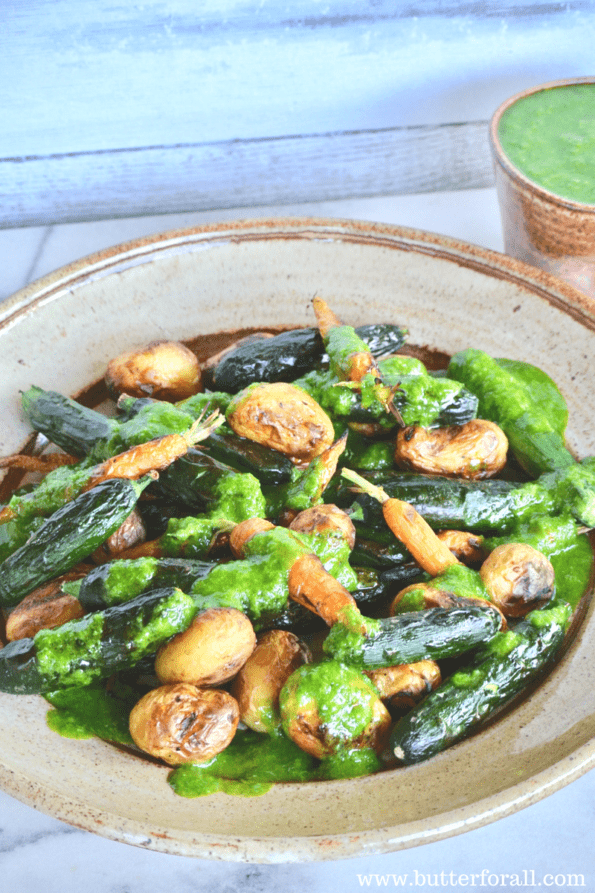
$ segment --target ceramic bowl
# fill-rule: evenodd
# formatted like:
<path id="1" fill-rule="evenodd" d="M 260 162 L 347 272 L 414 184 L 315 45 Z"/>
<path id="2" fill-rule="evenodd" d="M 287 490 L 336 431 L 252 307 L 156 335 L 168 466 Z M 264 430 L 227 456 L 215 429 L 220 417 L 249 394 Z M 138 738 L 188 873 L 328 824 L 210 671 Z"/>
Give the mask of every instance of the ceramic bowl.
<path id="1" fill-rule="evenodd" d="M 595 453 L 595 392 L 592 386 L 592 357 L 595 353 L 595 305 L 567 284 L 508 257 L 428 233 L 377 224 L 314 219 L 277 219 L 202 227 L 163 234 L 118 246 L 63 268 L 26 288 L 0 307 L 0 345 L 2 354 L 0 456 L 18 449 L 30 432 L 19 410 L 19 391 L 35 384 L 73 395 L 102 376 L 110 357 L 161 336 L 177 339 L 254 325 L 312 325 L 311 297 L 322 294 L 345 322 L 396 321 L 409 326 L 410 342 L 451 353 L 472 345 L 494 354 L 537 363 L 556 379 L 570 406 L 569 445 L 579 457 Z M 595 648 L 595 621 L 589 608 L 579 633 L 549 676 L 520 705 L 477 734 L 426 763 L 355 780 L 278 785 L 262 797 L 246 798 L 218 794 L 194 800 L 177 797 L 166 784 L 168 769 L 98 740 L 62 739 L 45 726 L 46 703 L 39 697 L 0 695 L 0 785 L 13 796 L 64 821 L 115 840 L 168 853 L 218 859 L 269 862 L 334 859 L 392 851 L 441 839 L 489 823 L 531 804 L 580 776 L 595 764 L 595 688 L 592 655 Z"/>
<path id="2" fill-rule="evenodd" d="M 513 164 L 504 151 L 499 135 L 501 118 L 514 104 L 537 92 L 560 89 L 577 84 L 594 83 L 594 78 L 579 78 L 553 82 L 535 87 L 516 94 L 501 104 L 492 117 L 489 133 L 503 231 L 505 251 L 514 257 L 527 262 L 562 278 L 595 299 L 595 205 L 565 199 L 535 183 Z"/>

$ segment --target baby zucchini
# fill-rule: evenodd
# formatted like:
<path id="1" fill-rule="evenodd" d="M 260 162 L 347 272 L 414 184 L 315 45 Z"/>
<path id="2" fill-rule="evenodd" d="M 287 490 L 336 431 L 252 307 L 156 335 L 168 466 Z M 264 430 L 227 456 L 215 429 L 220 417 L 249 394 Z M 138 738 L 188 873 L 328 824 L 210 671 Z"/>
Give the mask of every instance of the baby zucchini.
<path id="1" fill-rule="evenodd" d="M 202 370 L 209 387 L 233 393 L 245 387 L 247 382 L 272 382 L 281 381 L 290 382 L 319 365 L 324 359 L 324 345 L 319 333 L 314 327 L 283 332 L 277 335 L 244 342 L 225 354 L 216 366 Z M 389 324 L 359 326 L 356 331 L 360 338 L 365 341 L 372 354 L 378 356 L 395 352 L 403 345 L 407 331 L 401 327 Z"/>
<path id="2" fill-rule="evenodd" d="M 550 608 L 531 612 L 515 629 L 499 633 L 480 652 L 468 667 L 455 673 L 398 723 L 392 734 L 390 746 L 399 761 L 410 764 L 426 760 L 460 740 L 520 692 L 543 671 L 553 658 L 562 642 L 571 611 L 568 605 L 561 603 Z"/>
<path id="3" fill-rule="evenodd" d="M 364 668 L 385 667 L 431 659 L 437 660 L 459 655 L 483 642 L 490 640 L 500 630 L 501 618 L 497 611 L 487 605 L 467 604 L 462 598 L 459 604 L 451 608 L 431 608 L 366 622 L 369 631 L 364 635 L 357 634 L 339 622 L 333 625 L 323 646 L 325 652 L 338 661 Z"/>
<path id="4" fill-rule="evenodd" d="M 144 657 L 155 653 L 162 644 L 174 635 L 187 629 L 197 612 L 197 607 L 193 599 L 176 588 L 151 591 L 127 603 L 68 622 L 59 627 L 39 631 L 34 637 L 17 640 L 0 649 L 0 691 L 17 694 L 45 693 L 75 686 L 85 686 L 135 665 Z"/>
<path id="5" fill-rule="evenodd" d="M 109 479 L 77 497 L 50 516 L 23 545 L 10 555 L 0 566 L 0 605 L 7 607 L 15 605 L 32 590 L 53 578 L 71 569 L 79 562 L 91 554 L 115 532 L 132 512 L 142 491 L 153 479 L 150 475 L 136 481 L 124 479 Z"/>

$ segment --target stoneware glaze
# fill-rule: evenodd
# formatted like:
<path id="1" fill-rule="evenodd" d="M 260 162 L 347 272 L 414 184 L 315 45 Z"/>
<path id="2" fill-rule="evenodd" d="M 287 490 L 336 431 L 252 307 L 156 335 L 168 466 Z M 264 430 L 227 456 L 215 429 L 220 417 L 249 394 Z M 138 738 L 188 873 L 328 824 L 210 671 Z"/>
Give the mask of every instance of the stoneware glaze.
<path id="1" fill-rule="evenodd" d="M 176 339 L 252 325 L 313 325 L 311 298 L 318 292 L 348 324 L 390 320 L 409 326 L 410 342 L 451 353 L 469 346 L 538 364 L 556 379 L 570 406 L 569 445 L 579 456 L 595 454 L 595 392 L 592 386 L 592 357 L 595 352 L 595 304 L 563 282 L 508 257 L 428 233 L 377 224 L 315 219 L 273 219 L 203 227 L 168 233 L 114 247 L 63 268 L 23 290 L 0 308 L 0 342 L 3 354 L 1 455 L 14 452 L 30 432 L 20 413 L 18 391 L 34 384 L 73 395 L 102 376 L 109 358 L 162 336 Z M 13 796 L 64 821 L 115 840 L 168 853 L 237 861 L 276 862 L 335 859 L 391 851 L 442 839 L 497 820 L 554 792 L 595 765 L 595 691 L 592 656 L 595 645 L 595 619 L 588 608 L 582 627 L 548 678 L 517 706 L 475 736 L 426 763 L 355 780 L 278 785 L 262 797 L 246 798 L 218 794 L 194 800 L 177 797 L 166 783 L 168 768 L 98 741 L 61 739 L 45 726 L 46 703 L 39 697 L 0 696 L 0 785 Z"/>
<path id="2" fill-rule="evenodd" d="M 502 115 L 513 105 L 534 92 L 593 82 L 593 78 L 581 78 L 548 83 L 519 93 L 502 103 L 493 115 L 490 126 L 490 141 L 502 222 L 505 249 L 507 253 L 562 278 L 595 299 L 595 206 L 560 197 L 532 181 L 513 164 L 504 152 L 499 136 L 499 127 Z"/>

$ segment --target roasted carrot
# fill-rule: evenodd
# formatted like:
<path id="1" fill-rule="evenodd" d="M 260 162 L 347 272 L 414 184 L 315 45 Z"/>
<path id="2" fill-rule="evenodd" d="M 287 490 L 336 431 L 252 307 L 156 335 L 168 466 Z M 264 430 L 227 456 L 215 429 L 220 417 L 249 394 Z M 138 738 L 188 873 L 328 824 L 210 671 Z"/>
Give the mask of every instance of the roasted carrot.
<path id="1" fill-rule="evenodd" d="M 389 528 L 410 552 L 421 568 L 432 576 L 436 576 L 444 571 L 450 566 L 459 562 L 445 543 L 441 541 L 425 520 L 412 505 L 395 498 L 390 498 L 382 488 L 375 486 L 353 471 L 343 468 L 341 474 L 349 480 L 358 485 L 358 487 L 381 503 L 384 518 Z"/>
<path id="2" fill-rule="evenodd" d="M 240 522 L 234 526 L 230 533 L 229 539 L 229 543 L 232 554 L 237 558 L 244 558 L 244 546 L 252 537 L 264 531 L 273 529 L 275 525 L 266 519 L 255 517 Z"/>
<path id="3" fill-rule="evenodd" d="M 220 412 L 216 411 L 203 421 L 200 417 L 184 434 L 170 434 L 146 442 L 108 459 L 94 468 L 83 490 L 89 490 L 104 480 L 114 478 L 136 479 L 151 471 L 157 471 L 165 469 L 177 459 L 185 455 L 189 448 L 206 439 L 218 427 L 225 421 Z"/>
<path id="4" fill-rule="evenodd" d="M 35 473 L 47 473 L 56 468 L 66 465 L 71 465 L 79 462 L 78 458 L 72 456 L 66 453 L 55 452 L 35 456 L 23 454 L 14 454 L 0 459 L 0 469 L 5 468 L 15 468 L 26 472 Z"/>
<path id="5" fill-rule="evenodd" d="M 398 386 L 390 387 L 384 384 L 376 361 L 368 346 L 359 336 L 353 327 L 342 324 L 323 299 L 317 296 L 313 300 L 313 307 L 317 320 L 317 324 L 329 357 L 331 369 L 340 380 L 338 384 L 347 387 L 358 388 L 366 375 L 372 375 L 375 381 L 373 390 L 376 398 L 386 411 L 395 417 L 399 425 L 405 425 L 400 412 L 394 404 L 393 399 Z"/>
<path id="6" fill-rule="evenodd" d="M 316 555 L 308 553 L 295 560 L 290 570 L 288 580 L 289 598 L 321 617 L 329 627 L 338 622 L 361 635 L 366 633 L 366 618 L 361 615 L 354 598 L 342 584 L 326 571 L 321 561 Z"/>
<path id="7" fill-rule="evenodd" d="M 52 469 L 32 491 L 14 495 L 0 513 L 0 525 L 20 517 L 25 521 L 41 516 L 48 516 L 73 499 L 108 479 L 119 478 L 133 480 L 164 469 L 186 453 L 191 446 L 207 438 L 213 430 L 224 422 L 224 418 L 218 411 L 204 419 L 200 418 L 183 434 L 167 435 L 134 447 L 93 467 L 84 462 L 63 463 Z"/>
<path id="8" fill-rule="evenodd" d="M 332 368 L 341 379 L 349 381 L 358 382 L 368 373 L 380 376 L 376 361 L 368 347 L 351 326 L 344 325 L 322 298 L 316 296 L 313 300 L 313 307 L 320 333 L 328 353 Z M 335 337 L 338 333 L 338 343 L 335 343 Z"/>

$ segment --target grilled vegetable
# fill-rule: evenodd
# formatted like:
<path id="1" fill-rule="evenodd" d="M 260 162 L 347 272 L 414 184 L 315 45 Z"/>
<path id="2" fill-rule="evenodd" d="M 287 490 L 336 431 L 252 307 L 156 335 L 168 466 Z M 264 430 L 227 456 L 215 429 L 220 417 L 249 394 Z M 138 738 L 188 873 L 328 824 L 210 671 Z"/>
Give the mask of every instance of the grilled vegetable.
<path id="1" fill-rule="evenodd" d="M 107 480 L 68 503 L 48 518 L 26 543 L 9 556 L 0 566 L 0 603 L 5 606 L 15 605 L 33 589 L 68 571 L 98 548 L 124 521 L 134 508 L 141 493 L 153 479 L 149 476 L 136 481 L 121 479 Z"/>
<path id="2" fill-rule="evenodd" d="M 384 489 L 388 495 L 412 504 L 434 529 L 453 528 L 481 533 L 506 533 L 519 523 L 525 522 L 538 515 L 572 515 L 575 520 L 588 527 L 595 526 L 595 473 L 589 464 L 576 463 L 558 471 L 542 475 L 538 480 L 520 484 L 504 480 L 469 481 L 386 471 L 361 473 L 369 482 Z M 376 500 L 364 494 L 354 495 L 354 489 L 347 486 L 339 486 L 328 491 L 338 506 L 351 506 L 355 499 L 367 524 L 382 524 L 382 514 Z"/>
<path id="3" fill-rule="evenodd" d="M 63 688 L 88 685 L 97 680 L 106 678 L 118 671 L 135 666 L 146 655 L 154 654 L 163 642 L 189 626 L 197 610 L 194 600 L 177 589 L 154 590 L 123 604 L 70 621 L 54 629 L 42 629 L 32 638 L 19 639 L 0 649 L 0 691 L 21 694 L 50 692 Z"/>
<path id="4" fill-rule="evenodd" d="M 531 612 L 515 629 L 499 633 L 478 653 L 466 668 L 456 672 L 434 692 L 397 724 L 391 736 L 390 746 L 399 761 L 410 764 L 425 760 L 445 749 L 466 736 L 518 694 L 544 671 L 555 656 L 563 640 L 571 612 L 567 605 L 559 604 L 548 609 Z"/>
<path id="5" fill-rule="evenodd" d="M 235 734 L 239 720 L 238 704 L 230 694 L 223 690 L 200 688 L 187 682 L 162 686 L 147 693 L 132 709 L 129 721 L 131 735 L 136 745 L 142 750 L 174 766 L 186 763 L 199 763 L 209 761 L 228 746 Z"/>
<path id="6" fill-rule="evenodd" d="M 7 619 L 5 628 L 7 641 L 32 637 L 41 629 L 57 627 L 70 620 L 82 617 L 85 612 L 80 602 L 63 588 L 64 584 L 78 579 L 84 574 L 84 570 L 75 570 L 29 593 L 10 613 Z"/>
<path id="7" fill-rule="evenodd" d="M 211 434 L 202 448 L 206 453 L 221 462 L 227 464 L 238 471 L 252 473 L 264 485 L 280 485 L 288 483 L 291 479 L 294 468 L 293 464 L 288 458 L 278 451 L 247 438 L 239 436 L 226 428 Z"/>
<path id="8" fill-rule="evenodd" d="M 333 661 L 327 661 L 322 663 L 304 664 L 292 673 L 280 693 L 280 710 L 284 731 L 301 749 L 320 759 L 331 757 L 339 751 L 368 749 L 380 752 L 386 743 L 391 722 L 390 715 L 380 699 L 374 685 L 354 669 Z"/>
<path id="9" fill-rule="evenodd" d="M 360 382 L 364 376 L 370 374 L 379 377 L 380 373 L 375 359 L 367 344 L 360 338 L 352 326 L 344 325 L 340 321 L 321 298 L 317 296 L 313 300 L 313 307 L 316 317 L 319 330 L 329 357 L 331 371 L 341 380 L 356 382 Z"/>
<path id="10" fill-rule="evenodd" d="M 224 410 L 229 401 L 229 395 L 219 393 L 211 394 L 198 394 L 181 402 L 177 406 L 162 400 L 139 399 L 124 396 L 118 400 L 121 419 L 112 419 L 61 394 L 33 387 L 22 394 L 22 406 L 33 428 L 43 434 L 67 453 L 81 458 L 91 456 L 96 463 L 130 448 L 165 435 L 183 433 L 207 411 Z"/>
<path id="11" fill-rule="evenodd" d="M 201 369 L 196 355 L 180 342 L 166 341 L 154 341 L 141 350 L 127 352 L 111 360 L 108 365 L 105 376 L 106 385 L 111 395 L 116 398 L 123 393 L 140 397 L 154 397 L 172 401 L 184 399 L 202 390 Z"/>
<path id="12" fill-rule="evenodd" d="M 222 356 L 213 369 L 204 369 L 205 379 L 209 387 L 234 393 L 245 387 L 247 381 L 264 382 L 284 381 L 290 382 L 322 363 L 324 359 L 324 347 L 319 332 L 313 327 L 288 331 L 266 338 L 244 342 Z M 356 332 L 375 356 L 396 352 L 404 343 L 407 330 L 393 325 L 369 325 L 356 328 Z"/>
<path id="13" fill-rule="evenodd" d="M 299 513 L 288 526 L 292 530 L 305 533 L 322 533 L 335 532 L 344 537 L 351 551 L 355 545 L 356 533 L 355 528 L 348 514 L 334 505 L 329 503 L 310 507 Z"/>
<path id="14" fill-rule="evenodd" d="M 119 559 L 95 567 L 74 585 L 67 586 L 67 591 L 76 597 L 84 609 L 88 611 L 100 610 L 129 600 L 151 589 L 175 587 L 187 592 L 196 581 L 209 573 L 213 565 L 205 561 L 177 558 L 157 558 L 149 556 L 133 560 Z"/>
<path id="15" fill-rule="evenodd" d="M 183 433 L 166 435 L 131 448 L 93 466 L 88 459 L 74 465 L 62 466 L 52 471 L 30 492 L 14 495 L 0 514 L 0 524 L 20 516 L 27 520 L 35 516 L 48 516 L 74 498 L 105 480 L 117 478 L 137 479 L 150 472 L 163 470 L 187 453 L 190 448 L 208 437 L 223 421 L 223 417 L 217 412 L 202 422 L 196 421 Z"/>
<path id="16" fill-rule="evenodd" d="M 545 555 L 528 545 L 521 543 L 509 543 L 498 547 L 491 552 L 482 565 L 479 572 L 492 600 L 507 617 L 522 617 L 533 609 L 541 607 L 553 598 L 555 574 L 553 566 Z"/>
<path id="17" fill-rule="evenodd" d="M 237 434 L 277 450 L 297 462 L 308 462 L 330 447 L 334 440 L 334 429 L 331 421 L 322 408 L 304 391 L 289 384 L 278 382 L 274 383 L 258 383 L 250 385 L 233 398 L 227 410 L 227 422 Z"/>
<path id="18" fill-rule="evenodd" d="M 260 635 L 254 650 L 242 667 L 232 683 L 231 692 L 238 702 L 241 721 L 255 731 L 270 734 L 278 734 L 281 728 L 281 719 L 279 709 L 279 695 L 289 676 L 300 666 L 311 661 L 311 655 L 308 648 L 292 632 L 276 629 Z"/>
<path id="19" fill-rule="evenodd" d="M 160 648 L 155 659 L 155 672 L 161 683 L 187 682 L 197 685 L 220 685 L 230 681 L 244 664 L 255 648 L 256 638 L 253 627 L 246 615 L 234 608 L 226 607 L 215 607 L 199 613 L 185 630 L 177 634 Z"/>
<path id="20" fill-rule="evenodd" d="M 366 621 L 366 634 L 359 634 L 342 623 L 336 623 L 331 629 L 323 645 L 325 653 L 334 659 L 361 668 L 376 668 L 416 662 L 429 659 L 436 660 L 457 656 L 492 638 L 501 627 L 500 614 L 486 603 L 484 607 L 461 599 L 456 606 L 447 609 L 435 608 L 400 614 L 372 622 Z"/>
<path id="21" fill-rule="evenodd" d="M 492 421 L 473 419 L 462 425 L 431 429 L 412 426 L 400 430 L 396 437 L 395 463 L 405 470 L 476 480 L 490 478 L 502 470 L 506 463 L 508 443 L 504 433 Z"/>
<path id="22" fill-rule="evenodd" d="M 334 420 L 344 421 L 356 426 L 363 426 L 374 433 L 392 430 L 400 425 L 418 425 L 426 427 L 463 424 L 476 416 L 478 401 L 459 381 L 431 376 L 425 371 L 421 374 L 416 360 L 408 357 L 397 357 L 379 361 L 378 365 L 383 384 L 383 390 L 379 391 L 377 381 L 373 375 L 364 376 L 356 388 L 350 383 L 341 381 L 333 372 L 324 370 L 311 372 L 294 381 L 294 385 L 299 386 L 312 396 Z M 386 409 L 390 394 L 390 404 L 397 414 Z"/>
<path id="23" fill-rule="evenodd" d="M 22 394 L 22 407 L 34 430 L 44 434 L 49 440 L 60 447 L 67 453 L 79 457 L 83 457 L 91 453 L 98 443 L 107 444 L 115 437 L 118 427 L 117 421 L 106 416 L 54 391 L 47 391 L 35 386 Z"/>
<path id="24" fill-rule="evenodd" d="M 531 367 L 530 386 L 519 374 L 522 364 L 507 367 L 480 350 L 469 349 L 453 355 L 448 368 L 448 375 L 461 382 L 479 398 L 479 415 L 497 423 L 507 435 L 511 450 L 522 467 L 533 477 L 571 465 L 575 460 L 564 444 L 564 432 L 567 416 L 563 402 L 553 383 L 544 373 Z M 552 400 L 552 390 L 558 395 Z"/>
<path id="25" fill-rule="evenodd" d="M 428 693 L 437 688 L 441 681 L 441 672 L 438 664 L 434 661 L 427 660 L 414 663 L 366 671 L 367 676 L 377 689 L 382 700 L 392 708 L 398 710 L 409 709 L 424 698 Z"/>
<path id="26" fill-rule="evenodd" d="M 341 473 L 381 504 L 384 520 L 391 531 L 410 553 L 424 571 L 433 576 L 439 574 L 458 561 L 446 544 L 439 539 L 426 521 L 410 504 L 398 499 L 389 497 L 383 489 L 373 485 L 352 470 L 343 468 Z"/>

